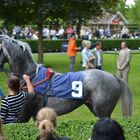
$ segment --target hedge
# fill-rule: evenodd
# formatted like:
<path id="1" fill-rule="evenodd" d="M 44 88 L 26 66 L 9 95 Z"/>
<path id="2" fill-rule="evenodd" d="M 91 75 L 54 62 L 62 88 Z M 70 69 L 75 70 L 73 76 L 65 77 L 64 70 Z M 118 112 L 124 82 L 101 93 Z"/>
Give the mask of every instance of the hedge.
<path id="1" fill-rule="evenodd" d="M 66 121 L 58 123 L 57 129 L 56 132 L 58 135 L 70 137 L 73 140 L 88 140 L 91 134 L 92 128 L 95 123 L 95 121 L 81 121 L 83 122 L 76 120 L 70 120 Z M 30 122 L 26 124 L 9 124 L 4 126 L 4 133 L 8 140 L 34 140 L 38 134 L 38 131 L 33 122 Z M 140 140 L 140 118 L 136 118 L 132 117 L 133 118 L 120 118 L 116 120 L 123 126 L 121 127 L 123 127 L 126 139 L 127 140 Z"/>
<path id="2" fill-rule="evenodd" d="M 93 43 L 92 47 L 94 47 L 96 42 L 98 41 L 102 42 L 103 48 L 103 50 L 114 50 L 114 48 L 115 48 L 119 49 L 120 47 L 120 45 L 122 41 L 126 41 L 128 44 L 129 48 L 134 49 L 138 49 L 140 46 L 140 39 L 105 39 L 107 40 L 103 39 L 101 41 L 101 39 L 99 40 L 92 40 L 92 45 Z M 62 50 L 62 44 L 64 43 L 68 43 L 68 40 L 44 40 L 44 52 L 61 52 Z M 37 53 L 38 51 L 38 40 L 22 40 L 28 43 L 31 47 L 33 53 Z M 77 40 L 76 42 L 78 47 L 79 46 L 80 46 L 82 41 L 83 40 Z"/>

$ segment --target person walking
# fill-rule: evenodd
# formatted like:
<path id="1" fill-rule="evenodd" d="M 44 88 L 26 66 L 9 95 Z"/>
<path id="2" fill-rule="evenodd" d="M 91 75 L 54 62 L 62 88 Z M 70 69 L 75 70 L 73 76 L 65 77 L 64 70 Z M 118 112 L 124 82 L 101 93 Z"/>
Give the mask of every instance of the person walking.
<path id="1" fill-rule="evenodd" d="M 79 47 L 78 49 L 76 45 L 75 34 L 72 34 L 71 38 L 69 40 L 67 51 L 67 55 L 69 56 L 70 60 L 69 70 L 72 71 L 74 71 L 75 58 L 77 53 L 77 50 L 81 50 L 80 49 Z"/>
<path id="2" fill-rule="evenodd" d="M 102 70 L 103 68 L 103 62 L 102 49 L 102 44 L 99 42 L 97 42 L 95 47 L 92 51 L 93 55 L 96 57 L 95 64 L 94 64 L 96 69 Z"/>
<path id="3" fill-rule="evenodd" d="M 131 51 L 128 47 L 126 42 L 122 42 L 121 45 L 121 50 L 120 50 L 118 59 L 117 64 L 117 70 L 118 76 L 128 83 L 128 76 L 130 69 L 131 54 Z"/>

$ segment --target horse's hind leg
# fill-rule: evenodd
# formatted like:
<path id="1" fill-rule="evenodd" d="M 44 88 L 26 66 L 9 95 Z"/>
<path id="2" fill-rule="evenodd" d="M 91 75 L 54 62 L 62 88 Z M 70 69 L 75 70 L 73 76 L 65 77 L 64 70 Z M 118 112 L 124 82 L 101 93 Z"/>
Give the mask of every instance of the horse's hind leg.
<path id="1" fill-rule="evenodd" d="M 112 111 L 107 110 L 109 109 L 105 110 L 107 109 L 101 109 L 104 108 L 96 105 L 94 105 L 91 101 L 90 103 L 86 103 L 86 105 L 93 114 L 97 117 L 101 118 L 106 117 L 110 117 L 112 112 Z"/>
<path id="2" fill-rule="evenodd" d="M 100 95 L 98 97 L 96 92 L 95 94 L 94 92 L 94 94 L 91 94 L 91 96 L 89 96 L 85 104 L 86 104 L 89 109 L 95 116 L 100 118 L 105 117 L 110 117 L 117 103 L 119 97 L 112 98 L 108 98 Z M 106 94 L 99 92 L 103 95 L 104 95 Z M 93 95 L 97 95 L 95 96 Z"/>
<path id="3" fill-rule="evenodd" d="M 88 108 L 90 111 L 91 113 L 92 111 L 93 115 L 95 115 L 96 117 L 96 115 L 92 106 L 90 103 L 85 103 L 85 104 Z"/>
<path id="4" fill-rule="evenodd" d="M 109 111 L 100 109 L 100 107 L 95 107 L 97 106 L 92 105 L 92 103 L 86 103 L 86 105 L 93 114 L 97 117 L 101 118 L 106 117 L 110 117 L 112 112 L 113 111 Z"/>

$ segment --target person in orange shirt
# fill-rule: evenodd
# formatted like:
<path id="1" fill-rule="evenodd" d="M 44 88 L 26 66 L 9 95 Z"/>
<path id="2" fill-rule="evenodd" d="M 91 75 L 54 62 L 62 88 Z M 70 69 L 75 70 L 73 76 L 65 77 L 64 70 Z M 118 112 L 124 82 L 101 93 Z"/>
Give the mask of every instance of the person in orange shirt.
<path id="1" fill-rule="evenodd" d="M 78 49 L 76 45 L 75 34 L 72 34 L 71 38 L 69 40 L 67 51 L 67 55 L 68 55 L 70 59 L 70 63 L 69 67 L 70 71 L 74 71 L 75 58 L 77 53 L 77 50 L 81 50 L 80 49 L 79 47 Z"/>

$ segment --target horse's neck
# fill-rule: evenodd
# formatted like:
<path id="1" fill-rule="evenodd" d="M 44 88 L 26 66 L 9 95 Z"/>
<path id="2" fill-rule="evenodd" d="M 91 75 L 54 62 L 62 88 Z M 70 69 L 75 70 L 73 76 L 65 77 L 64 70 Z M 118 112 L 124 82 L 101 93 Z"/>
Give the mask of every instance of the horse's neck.
<path id="1" fill-rule="evenodd" d="M 27 60 L 24 61 L 22 62 L 23 61 L 19 62 L 15 62 L 10 66 L 12 71 L 12 73 L 24 75 L 23 74 L 31 75 L 34 71 L 35 72 L 37 65 L 34 61 L 30 60 L 29 61 Z"/>

